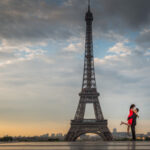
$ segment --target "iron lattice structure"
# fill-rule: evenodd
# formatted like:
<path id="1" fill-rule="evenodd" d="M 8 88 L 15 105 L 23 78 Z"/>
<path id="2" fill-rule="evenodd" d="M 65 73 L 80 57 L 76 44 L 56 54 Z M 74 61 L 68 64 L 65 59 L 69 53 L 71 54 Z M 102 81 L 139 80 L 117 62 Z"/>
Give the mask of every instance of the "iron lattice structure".
<path id="1" fill-rule="evenodd" d="M 93 15 L 91 11 L 90 10 L 90 3 L 88 3 L 88 11 L 87 11 L 85 16 L 86 26 L 86 32 L 85 47 L 84 66 L 83 76 L 82 89 L 80 93 L 79 94 L 80 98 L 77 110 L 75 115 L 74 120 L 71 120 L 71 126 L 65 138 L 66 141 L 74 141 L 81 135 L 87 133 L 93 133 L 97 134 L 101 136 L 103 140 L 112 140 L 112 136 L 107 126 L 107 120 L 104 120 L 100 105 L 98 98 L 99 94 L 97 91 L 96 84 L 94 66 L 93 46 L 92 33 L 92 27 Z M 95 114 L 95 119 L 84 119 L 85 109 L 87 103 L 93 103 L 93 106 Z"/>

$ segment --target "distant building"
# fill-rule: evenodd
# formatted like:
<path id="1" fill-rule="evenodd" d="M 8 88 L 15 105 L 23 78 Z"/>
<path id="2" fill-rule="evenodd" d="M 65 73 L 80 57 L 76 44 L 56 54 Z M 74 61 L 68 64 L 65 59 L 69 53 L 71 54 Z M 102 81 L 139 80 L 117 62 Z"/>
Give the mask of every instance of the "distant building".
<path id="1" fill-rule="evenodd" d="M 136 134 L 137 139 L 139 139 L 144 140 L 147 135 L 140 133 L 142 134 Z"/>
<path id="2" fill-rule="evenodd" d="M 55 138 L 55 133 L 52 133 L 50 137 L 53 138 Z"/>
<path id="3" fill-rule="evenodd" d="M 89 135 L 84 134 L 80 136 L 79 139 L 80 140 L 88 140 L 89 139 Z"/>
<path id="4" fill-rule="evenodd" d="M 113 133 L 116 133 L 117 131 L 117 129 L 115 127 L 113 130 Z"/>
<path id="5" fill-rule="evenodd" d="M 118 129 L 114 128 L 112 134 L 114 139 L 118 139 L 131 138 L 132 134 L 133 133 L 130 133 L 130 137 L 127 132 L 117 132 L 117 130 Z M 150 137 L 150 132 L 149 132 L 146 134 L 140 133 L 136 134 L 136 138 L 140 140 L 144 140 L 147 138 L 145 137 Z"/>
<path id="6" fill-rule="evenodd" d="M 150 137 L 150 132 L 147 132 L 147 136 Z"/>
<path id="7" fill-rule="evenodd" d="M 63 137 L 63 134 L 62 133 L 58 133 L 57 132 L 56 137 Z"/>
<path id="8" fill-rule="evenodd" d="M 118 139 L 129 138 L 128 134 L 126 133 L 128 132 L 117 132 L 117 130 L 118 129 L 114 128 L 112 134 L 114 139 Z"/>
<path id="9" fill-rule="evenodd" d="M 48 138 L 49 136 L 48 132 L 47 134 L 40 135 L 41 138 Z"/>

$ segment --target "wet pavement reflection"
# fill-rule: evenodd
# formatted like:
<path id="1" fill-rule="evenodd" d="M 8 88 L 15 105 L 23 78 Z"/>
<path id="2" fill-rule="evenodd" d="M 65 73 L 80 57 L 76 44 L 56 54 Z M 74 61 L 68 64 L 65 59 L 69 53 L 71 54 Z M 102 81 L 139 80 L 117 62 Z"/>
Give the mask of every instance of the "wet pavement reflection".
<path id="1" fill-rule="evenodd" d="M 29 142 L 11 143 L 1 143 L 0 146 L 0 150 L 150 150 L 150 142 L 134 142 L 130 141 L 118 142 L 117 141 L 111 142 L 101 142 L 96 141 L 98 142 Z"/>

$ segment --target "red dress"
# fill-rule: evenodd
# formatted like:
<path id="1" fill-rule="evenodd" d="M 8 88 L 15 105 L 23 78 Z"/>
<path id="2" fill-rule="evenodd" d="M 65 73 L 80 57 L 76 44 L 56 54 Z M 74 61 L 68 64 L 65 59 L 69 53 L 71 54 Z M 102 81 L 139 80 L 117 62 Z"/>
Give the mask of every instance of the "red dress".
<path id="1" fill-rule="evenodd" d="M 133 112 L 130 108 L 128 117 L 131 117 L 133 114 Z M 128 124 L 132 125 L 132 121 L 133 119 L 132 118 L 128 120 Z"/>

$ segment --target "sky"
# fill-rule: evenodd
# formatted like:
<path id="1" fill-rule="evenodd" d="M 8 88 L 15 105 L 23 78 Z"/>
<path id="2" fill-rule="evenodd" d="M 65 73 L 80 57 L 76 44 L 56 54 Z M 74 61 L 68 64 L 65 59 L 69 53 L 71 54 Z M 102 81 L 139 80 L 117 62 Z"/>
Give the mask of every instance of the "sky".
<path id="1" fill-rule="evenodd" d="M 87 10 L 87 0 L 51 0 L 1 0 L 0 3 L 0 93 L 0 136 L 9 135 L 27 135 L 25 136 L 40 135 L 46 133 L 57 133 L 59 132 L 66 133 L 70 126 L 70 120 L 74 118 L 79 100 L 78 94 L 81 90 L 83 67 L 85 36 L 85 22 L 84 18 Z M 129 111 L 129 107 L 133 102 L 140 110 L 136 129 L 138 133 L 145 133 L 150 132 L 150 118 L 149 114 L 150 106 L 150 19 L 150 0 L 128 0 L 124 1 L 116 0 L 91 0 L 91 10 L 94 16 L 93 27 L 93 40 L 94 58 L 96 77 L 97 89 L 100 94 L 99 99 L 105 119 L 108 119 L 108 125 L 111 131 L 114 127 L 119 131 L 126 131 L 126 126 L 120 126 L 120 120 L 126 121 Z M 85 118 L 89 118 L 94 117 L 92 105 L 88 104 L 86 108 Z"/>

